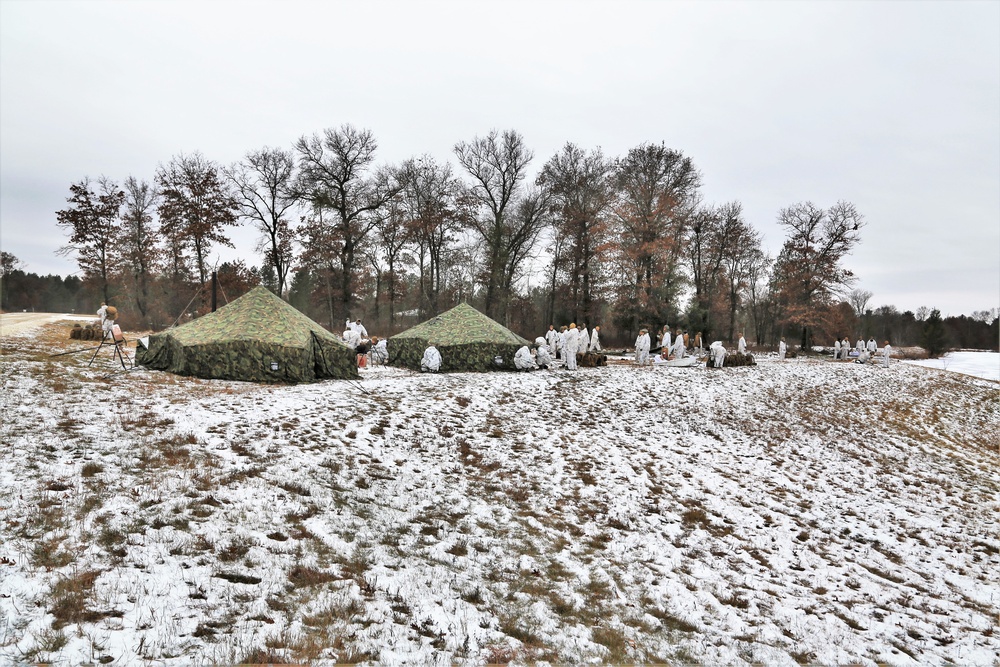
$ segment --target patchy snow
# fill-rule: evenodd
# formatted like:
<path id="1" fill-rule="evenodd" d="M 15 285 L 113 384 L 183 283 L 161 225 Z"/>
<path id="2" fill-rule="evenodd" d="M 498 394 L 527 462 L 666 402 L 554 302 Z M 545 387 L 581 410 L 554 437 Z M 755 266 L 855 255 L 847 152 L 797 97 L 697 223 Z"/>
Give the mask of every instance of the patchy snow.
<path id="1" fill-rule="evenodd" d="M 980 351 L 954 351 L 946 354 L 939 359 L 909 360 L 905 362 L 911 364 L 974 376 L 1000 382 L 1000 353 Z"/>
<path id="2" fill-rule="evenodd" d="M 996 664 L 1000 651 L 1000 439 L 1000 384 L 900 363 L 890 367 L 764 357 L 755 368 L 642 368 L 623 362 L 595 370 L 425 375 L 388 367 L 363 368 L 360 380 L 279 387 L 201 380 L 142 370 L 101 380 L 114 367 L 109 356 L 47 356 L 73 348 L 63 324 L 4 338 L 0 424 L 4 455 L 0 470 L 0 661 L 92 663 L 375 662 L 386 664 L 477 664 L 503 662 L 777 664 Z"/>

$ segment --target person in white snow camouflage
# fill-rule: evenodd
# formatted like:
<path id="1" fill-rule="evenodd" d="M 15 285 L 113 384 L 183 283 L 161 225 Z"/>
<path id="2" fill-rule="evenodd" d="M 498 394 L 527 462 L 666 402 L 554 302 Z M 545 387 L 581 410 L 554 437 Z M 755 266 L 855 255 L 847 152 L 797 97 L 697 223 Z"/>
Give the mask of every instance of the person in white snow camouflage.
<path id="1" fill-rule="evenodd" d="M 361 334 L 355 329 L 346 329 L 343 335 L 343 338 L 346 344 L 354 350 L 361 342 Z"/>
<path id="2" fill-rule="evenodd" d="M 514 358 L 514 365 L 517 370 L 529 371 L 537 369 L 537 365 L 529 347 L 525 345 L 519 348 L 516 352 Z"/>
<path id="3" fill-rule="evenodd" d="M 741 354 L 746 354 L 747 346 L 745 338 L 742 332 L 740 332 L 738 342 L 738 352 Z"/>
<path id="4" fill-rule="evenodd" d="M 727 356 L 727 351 L 721 341 L 714 341 L 710 347 L 710 356 L 713 363 L 713 367 L 718 368 L 723 367 L 726 354 Z"/>
<path id="5" fill-rule="evenodd" d="M 421 361 L 421 368 L 422 372 L 438 372 L 441 366 L 442 360 L 440 353 L 434 345 L 430 345 L 425 351 Z"/>
<path id="6" fill-rule="evenodd" d="M 557 340 L 560 334 L 555 329 L 554 325 L 550 324 L 549 328 L 544 337 L 545 341 L 549 348 L 550 354 L 555 355 L 557 350 Z"/>
<path id="7" fill-rule="evenodd" d="M 892 353 L 892 349 L 888 340 L 886 340 L 884 346 L 882 353 L 883 363 L 886 368 L 889 368 L 890 364 L 890 357 Z"/>
<path id="8" fill-rule="evenodd" d="M 672 356 L 676 359 L 683 359 L 686 354 L 686 348 L 683 333 L 681 329 L 677 329 L 672 350 Z"/>
<path id="9" fill-rule="evenodd" d="M 643 327 L 640 331 L 635 342 L 635 359 L 639 366 L 646 366 L 649 360 L 650 340 L 647 330 Z"/>
<path id="10" fill-rule="evenodd" d="M 875 337 L 871 337 L 867 344 L 867 350 L 870 355 L 874 355 L 877 351 L 877 344 L 874 338 Z"/>
<path id="11" fill-rule="evenodd" d="M 659 336 L 659 344 L 661 348 L 661 354 L 664 352 L 669 353 L 672 343 L 671 333 L 668 325 L 665 325 Z"/>
<path id="12" fill-rule="evenodd" d="M 578 351 L 584 353 L 588 351 L 590 343 L 590 337 L 587 326 L 584 324 L 579 330 Z"/>
<path id="13" fill-rule="evenodd" d="M 589 350 L 591 352 L 597 352 L 601 351 L 601 347 L 599 339 L 600 325 L 596 325 L 591 335 Z"/>
<path id="14" fill-rule="evenodd" d="M 571 323 L 569 329 L 567 330 L 564 344 L 565 348 L 564 352 L 565 356 L 566 368 L 569 370 L 577 370 L 577 362 L 576 355 L 578 350 L 579 340 L 579 332 L 576 327 L 576 323 Z"/>
<path id="15" fill-rule="evenodd" d="M 782 337 L 779 343 L 779 357 L 782 361 L 786 358 L 787 346 L 784 338 Z"/>
<path id="16" fill-rule="evenodd" d="M 547 369 L 553 365 L 553 360 L 550 349 L 544 337 L 538 337 L 535 341 L 537 348 L 535 361 L 540 368 Z"/>
<path id="17" fill-rule="evenodd" d="M 372 339 L 372 346 L 370 354 L 373 363 L 378 364 L 384 364 L 388 361 L 387 342 L 385 339 L 380 339 L 375 335 Z"/>

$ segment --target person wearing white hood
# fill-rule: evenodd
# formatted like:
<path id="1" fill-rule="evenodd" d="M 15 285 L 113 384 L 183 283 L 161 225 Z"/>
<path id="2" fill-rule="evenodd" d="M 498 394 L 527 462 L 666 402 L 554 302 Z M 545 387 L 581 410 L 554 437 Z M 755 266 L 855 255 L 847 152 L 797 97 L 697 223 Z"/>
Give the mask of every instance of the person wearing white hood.
<path id="1" fill-rule="evenodd" d="M 745 338 L 742 332 L 740 332 L 738 342 L 738 352 L 741 354 L 746 354 L 747 346 Z"/>
<path id="2" fill-rule="evenodd" d="M 834 353 L 833 360 L 840 360 L 841 350 L 841 344 L 839 339 L 836 339 L 834 345 Z"/>
<path id="3" fill-rule="evenodd" d="M 725 358 L 727 354 L 727 351 L 721 341 L 714 341 L 710 347 L 710 356 L 713 363 L 713 367 L 718 368 L 723 367 Z"/>
<path id="4" fill-rule="evenodd" d="M 641 328 L 639 334 L 635 342 L 635 355 L 637 364 L 641 366 L 647 365 L 649 361 L 650 339 L 646 328 Z"/>
<path id="5" fill-rule="evenodd" d="M 673 347 L 671 351 L 672 355 L 675 359 L 683 359 L 686 354 L 686 349 L 683 332 L 678 328 L 674 341 Z"/>
<path id="6" fill-rule="evenodd" d="M 344 340 L 346 344 L 354 350 L 361 342 L 361 335 L 356 329 L 346 329 L 343 335 Z"/>
<path id="7" fill-rule="evenodd" d="M 575 323 L 571 323 L 565 337 L 564 348 L 566 368 L 569 370 L 577 370 L 577 360 L 576 355 L 578 350 L 579 340 L 579 334 Z"/>
<path id="8" fill-rule="evenodd" d="M 440 353 L 432 343 L 427 347 L 421 361 L 421 372 L 438 372 L 441 366 L 442 360 Z"/>
<path id="9" fill-rule="evenodd" d="M 591 332 L 589 351 L 592 352 L 601 352 L 601 347 L 599 339 L 600 325 L 596 325 L 592 333 Z"/>
<path id="10" fill-rule="evenodd" d="M 590 337 L 587 326 L 584 324 L 580 330 L 579 328 L 579 333 L 578 350 L 583 353 L 586 353 L 588 351 L 590 344 Z"/>
<path id="11" fill-rule="evenodd" d="M 519 348 L 516 352 L 513 359 L 515 368 L 518 370 L 528 371 L 535 370 L 538 368 L 534 359 L 528 346 L 525 345 Z"/>
<path id="12" fill-rule="evenodd" d="M 548 330 L 545 334 L 544 341 L 548 345 L 551 356 L 556 354 L 557 344 L 556 344 L 559 334 L 555 329 L 554 325 L 550 325 Z"/>
<path id="13" fill-rule="evenodd" d="M 388 359 L 387 343 L 386 339 L 380 339 L 376 336 L 371 338 L 372 346 L 370 354 L 373 363 L 383 365 L 387 363 Z"/>
<path id="14" fill-rule="evenodd" d="M 779 357 L 782 361 L 786 358 L 787 346 L 784 338 L 782 337 L 779 343 Z"/>
<path id="15" fill-rule="evenodd" d="M 874 337 L 871 337 L 867 344 L 867 350 L 870 356 L 875 354 L 878 348 Z"/>
<path id="16" fill-rule="evenodd" d="M 553 363 L 552 355 L 544 337 L 539 337 L 534 341 L 537 347 L 535 361 L 540 368 L 547 369 L 552 367 Z"/>
<path id="17" fill-rule="evenodd" d="M 660 336 L 660 340 L 661 354 L 669 354 L 672 344 L 672 339 L 669 325 L 664 325 L 664 328 Z"/>

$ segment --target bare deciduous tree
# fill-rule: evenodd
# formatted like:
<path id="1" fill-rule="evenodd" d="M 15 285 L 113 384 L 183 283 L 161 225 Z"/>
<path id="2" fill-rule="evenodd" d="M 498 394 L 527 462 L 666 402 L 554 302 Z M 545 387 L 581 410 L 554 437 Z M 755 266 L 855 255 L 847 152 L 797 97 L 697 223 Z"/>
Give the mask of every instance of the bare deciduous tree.
<path id="1" fill-rule="evenodd" d="M 752 270 L 763 262 L 762 235 L 745 221 L 742 215 L 742 205 L 738 202 L 732 202 L 722 207 L 722 235 L 724 240 L 723 263 L 727 288 L 727 298 L 729 306 L 728 336 L 729 340 L 736 340 L 736 314 L 741 305 L 742 296 L 748 288 Z"/>
<path id="2" fill-rule="evenodd" d="M 707 336 L 714 335 L 721 296 L 719 287 L 722 276 L 726 240 L 723 233 L 725 214 L 721 207 L 713 206 L 700 208 L 692 217 L 688 228 L 687 255 L 691 265 L 692 281 L 695 292 L 688 313 L 689 326 L 695 331 Z"/>
<path id="3" fill-rule="evenodd" d="M 403 197 L 400 193 L 388 203 L 377 216 L 376 224 L 375 253 L 383 258 L 385 263 L 384 279 L 385 285 L 384 291 L 389 305 L 389 322 L 391 327 L 395 325 L 396 306 L 400 296 L 402 282 L 400 274 L 400 270 L 408 260 L 407 247 L 411 244 L 412 228 L 407 225 L 408 216 Z M 377 288 L 375 303 L 377 318 L 381 290 Z M 383 278 L 377 275 L 377 282 L 380 286 Z M 373 262 L 373 266 L 378 270 L 378 262 Z"/>
<path id="4" fill-rule="evenodd" d="M 449 164 L 439 165 L 428 155 L 405 162 L 400 170 L 409 217 L 410 235 L 416 247 L 418 272 L 419 308 L 423 315 L 436 315 L 441 311 L 440 296 L 445 287 L 450 254 L 455 250 L 458 233 L 468 223 L 471 204 L 461 184 L 455 177 Z"/>
<path id="5" fill-rule="evenodd" d="M 159 234 L 152 214 L 159 200 L 159 194 L 154 185 L 129 176 L 124 183 L 125 198 L 124 203 L 125 210 L 122 216 L 122 245 L 124 264 L 133 287 L 135 303 L 140 315 L 145 318 L 148 314 L 150 284 L 157 270 L 162 251 L 158 239 Z"/>
<path id="6" fill-rule="evenodd" d="M 263 254 L 266 264 L 275 270 L 278 295 L 285 299 L 288 274 L 294 257 L 292 243 L 294 233 L 290 226 L 289 211 L 297 204 L 291 189 L 293 180 L 295 161 L 292 151 L 266 147 L 246 154 L 243 160 L 227 169 L 225 173 L 234 189 L 238 215 L 252 222 L 262 234 L 256 249 Z"/>
<path id="7" fill-rule="evenodd" d="M 525 194 L 522 183 L 526 175 L 526 169 L 533 156 L 519 133 L 509 130 L 502 133 L 493 130 L 487 136 L 456 144 L 454 151 L 461 165 L 472 178 L 471 194 L 479 206 L 479 213 L 471 217 L 469 224 L 482 242 L 485 263 L 481 280 L 485 287 L 485 309 L 487 315 L 502 322 L 506 320 L 511 288 L 522 263 L 529 255 L 546 221 L 545 210 L 546 196 L 540 192 Z"/>
<path id="8" fill-rule="evenodd" d="M 853 289 L 848 295 L 848 302 L 853 308 L 857 316 L 860 317 L 864 316 L 867 305 L 873 295 L 871 291 L 860 289 Z"/>
<path id="9" fill-rule="evenodd" d="M 377 143 L 370 130 L 359 130 L 346 123 L 338 128 L 328 128 L 320 135 L 300 138 L 295 144 L 299 159 L 299 172 L 295 188 L 296 196 L 316 210 L 330 213 L 313 218 L 313 224 L 326 225 L 327 229 L 313 231 L 307 238 L 307 242 L 331 243 L 336 248 L 339 264 L 336 306 L 331 317 L 341 321 L 348 316 L 355 299 L 354 291 L 357 271 L 357 255 L 364 240 L 377 222 L 377 211 L 387 204 L 401 189 L 388 169 L 372 170 Z M 314 254 L 322 249 L 307 249 Z"/>
<path id="10" fill-rule="evenodd" d="M 840 201 L 825 211 L 810 202 L 796 204 L 780 211 L 778 221 L 789 233 L 776 261 L 773 276 L 776 292 L 784 312 L 784 321 L 800 328 L 802 335 L 802 348 L 811 346 L 811 329 L 821 326 L 835 296 L 854 281 L 853 273 L 840 263 L 860 240 L 860 231 L 864 224 L 864 218 L 851 203 Z"/>
<path id="11" fill-rule="evenodd" d="M 569 286 L 567 309 L 572 320 L 595 323 L 595 293 L 599 288 L 602 261 L 608 250 L 610 227 L 607 213 L 614 196 L 612 177 L 614 164 L 598 149 L 588 153 L 571 143 L 567 144 L 545 164 L 536 182 L 551 193 L 556 214 L 555 221 L 556 233 L 561 239 L 561 249 Z"/>

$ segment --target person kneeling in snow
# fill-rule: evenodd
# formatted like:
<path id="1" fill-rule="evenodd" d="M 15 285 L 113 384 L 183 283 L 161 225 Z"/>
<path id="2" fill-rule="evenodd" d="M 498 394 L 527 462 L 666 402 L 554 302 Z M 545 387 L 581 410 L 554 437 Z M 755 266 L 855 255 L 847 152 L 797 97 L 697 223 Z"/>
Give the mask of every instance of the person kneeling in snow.
<path id="1" fill-rule="evenodd" d="M 714 367 L 719 368 L 723 367 L 726 354 L 727 356 L 727 352 L 721 341 L 714 341 L 710 347 L 710 357 Z"/>
<path id="2" fill-rule="evenodd" d="M 528 346 L 523 346 L 516 351 L 514 358 L 514 365 L 517 370 L 529 371 L 538 369 L 535 361 Z"/>
<path id="3" fill-rule="evenodd" d="M 383 365 L 388 361 L 387 343 L 385 339 L 380 339 L 375 335 L 371 340 L 373 345 L 371 349 L 371 358 L 373 363 Z"/>
<path id="4" fill-rule="evenodd" d="M 441 355 L 434 345 L 430 345 L 425 351 L 421 361 L 421 372 L 439 372 L 442 362 Z"/>
<path id="5" fill-rule="evenodd" d="M 539 367 L 545 369 L 550 368 L 553 364 L 553 358 L 549 347 L 546 343 L 546 339 L 538 336 L 535 341 L 537 348 L 535 361 Z"/>

